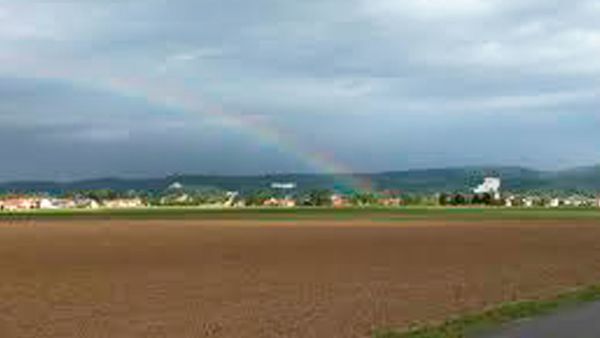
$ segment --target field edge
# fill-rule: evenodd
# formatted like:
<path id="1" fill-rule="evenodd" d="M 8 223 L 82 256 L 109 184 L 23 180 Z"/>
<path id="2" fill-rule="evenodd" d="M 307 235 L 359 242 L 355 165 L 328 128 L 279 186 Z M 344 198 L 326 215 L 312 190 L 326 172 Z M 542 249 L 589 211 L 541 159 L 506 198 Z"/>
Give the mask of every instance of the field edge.
<path id="1" fill-rule="evenodd" d="M 519 320 L 550 314 L 563 309 L 596 301 L 600 301 L 600 284 L 570 290 L 548 299 L 536 300 L 526 300 L 501 304 L 478 313 L 470 314 L 450 319 L 440 324 L 424 325 L 414 325 L 405 331 L 390 329 L 380 329 L 373 334 L 373 338 L 465 338 L 469 334 L 481 330 L 491 328 Z"/>
<path id="2" fill-rule="evenodd" d="M 566 220 L 600 220 L 600 209 L 594 208 L 559 208 L 555 209 L 543 208 L 511 208 L 489 207 L 365 207 L 343 208 L 310 207 L 304 208 L 243 208 L 239 209 L 219 208 L 176 207 L 168 208 L 159 207 L 135 209 L 61 210 L 34 210 L 14 212 L 0 212 L 0 221 L 38 220 L 51 219 L 196 219 L 209 219 L 213 220 L 228 219 L 341 219 L 366 218 L 397 221 L 402 220 L 429 219 L 460 220 L 481 220 L 490 219 L 507 220 L 545 220 L 549 219 Z"/>

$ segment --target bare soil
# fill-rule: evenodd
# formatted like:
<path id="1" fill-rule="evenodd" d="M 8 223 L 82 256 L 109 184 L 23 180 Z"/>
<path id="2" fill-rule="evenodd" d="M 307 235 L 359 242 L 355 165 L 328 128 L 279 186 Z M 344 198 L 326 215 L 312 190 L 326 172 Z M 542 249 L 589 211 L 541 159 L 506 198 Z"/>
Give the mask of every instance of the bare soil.
<path id="1" fill-rule="evenodd" d="M 451 315 L 478 310 L 503 301 L 550 296 L 569 288 L 600 282 L 600 224 L 596 221 L 458 222 L 428 221 L 383 222 L 369 221 L 309 221 L 287 222 L 174 220 L 170 221 L 93 220 L 87 221 L 38 221 L 0 222 L 0 338 L 86 337 L 134 338 L 179 337 L 368 337 L 376 327 L 405 327 L 417 321 L 441 320 Z"/>

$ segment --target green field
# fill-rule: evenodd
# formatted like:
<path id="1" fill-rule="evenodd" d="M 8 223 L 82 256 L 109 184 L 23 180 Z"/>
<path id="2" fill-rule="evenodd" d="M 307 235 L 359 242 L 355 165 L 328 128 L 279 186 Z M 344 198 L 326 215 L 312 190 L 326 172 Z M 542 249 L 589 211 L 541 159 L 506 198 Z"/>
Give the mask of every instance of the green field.
<path id="1" fill-rule="evenodd" d="M 594 208 L 562 208 L 558 209 L 538 208 L 508 208 L 474 207 L 463 208 L 447 207 L 353 208 L 334 209 L 330 208 L 296 208 L 292 209 L 262 208 L 222 209 L 196 208 L 191 207 L 183 208 L 168 207 L 170 208 L 117 209 L 83 210 L 39 210 L 12 212 L 0 212 L 0 220 L 47 219 L 64 219 L 68 218 L 97 219 L 237 219 L 270 220 L 323 219 L 354 219 L 389 220 L 395 221 L 427 219 L 454 220 L 509 219 L 513 220 L 590 219 L 600 219 L 600 209 Z"/>

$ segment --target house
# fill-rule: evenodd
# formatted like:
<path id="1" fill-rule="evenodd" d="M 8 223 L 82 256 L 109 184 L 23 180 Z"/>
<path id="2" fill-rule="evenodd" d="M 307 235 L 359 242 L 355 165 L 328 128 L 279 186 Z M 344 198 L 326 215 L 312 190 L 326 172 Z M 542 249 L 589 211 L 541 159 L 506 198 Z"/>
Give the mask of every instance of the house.
<path id="1" fill-rule="evenodd" d="M 89 209 L 99 209 L 100 205 L 97 201 L 93 199 L 84 198 L 82 199 L 77 199 L 73 201 L 76 208 Z"/>
<path id="2" fill-rule="evenodd" d="M 523 199 L 523 206 L 527 208 L 530 208 L 534 206 L 534 202 L 533 198 L 528 197 Z"/>
<path id="3" fill-rule="evenodd" d="M 174 202 L 179 203 L 186 203 L 191 201 L 193 199 L 187 194 L 183 194 L 179 196 L 178 196 L 173 199 Z"/>
<path id="4" fill-rule="evenodd" d="M 387 198 L 382 198 L 378 201 L 380 206 L 393 207 L 402 205 L 402 199 L 397 197 L 391 197 Z"/>
<path id="5" fill-rule="evenodd" d="M 38 208 L 41 209 L 51 210 L 52 209 L 67 209 L 84 208 L 95 209 L 99 208 L 98 202 L 92 199 L 84 198 L 78 198 L 74 199 L 62 198 L 63 199 L 55 198 L 41 198 L 38 203 Z"/>
<path id="6" fill-rule="evenodd" d="M 504 203 L 505 207 L 518 207 L 531 208 L 535 205 L 536 201 L 536 197 L 523 197 L 512 195 L 504 199 Z M 537 199 L 537 200 L 539 204 L 539 199 Z"/>
<path id="7" fill-rule="evenodd" d="M 104 207 L 114 209 L 140 208 L 144 206 L 144 204 L 142 200 L 138 198 L 132 198 L 130 199 L 122 199 L 108 200 L 103 203 Z"/>
<path id="8" fill-rule="evenodd" d="M 296 201 L 290 198 L 282 198 L 278 199 L 278 198 L 271 197 L 263 202 L 263 206 L 274 207 L 285 207 L 289 208 L 297 206 L 296 205 Z"/>
<path id="9" fill-rule="evenodd" d="M 350 203 L 347 198 L 344 197 L 344 196 L 337 194 L 335 194 L 331 196 L 331 205 L 334 207 L 339 208 L 346 207 L 350 205 Z"/>
<path id="10" fill-rule="evenodd" d="M 38 201 L 33 198 L 23 198 L 17 197 L 19 198 L 11 198 L 0 201 L 0 210 L 11 211 L 27 210 L 34 209 L 38 208 Z"/>
<path id="11" fill-rule="evenodd" d="M 282 207 L 286 207 L 291 208 L 296 206 L 296 204 L 295 200 L 287 198 L 285 198 L 284 200 L 283 198 L 281 205 Z"/>
<path id="12" fill-rule="evenodd" d="M 567 198 L 564 202 L 565 206 L 579 207 L 583 207 L 588 206 L 592 204 L 589 200 L 589 199 L 583 196 L 578 195 L 574 195 Z"/>
<path id="13" fill-rule="evenodd" d="M 73 209 L 78 207 L 78 206 L 75 200 L 69 199 L 57 199 L 53 201 L 55 202 L 54 203 L 58 209 Z"/>
<path id="14" fill-rule="evenodd" d="M 556 198 L 552 198 L 550 201 L 548 206 L 552 208 L 556 208 L 560 206 L 561 204 L 561 203 L 560 199 Z"/>
<path id="15" fill-rule="evenodd" d="M 60 207 L 57 202 L 56 200 L 48 198 L 43 198 L 39 200 L 38 204 L 38 208 L 47 210 L 48 209 L 60 209 Z"/>
<path id="16" fill-rule="evenodd" d="M 278 206 L 279 204 L 278 199 L 271 197 L 263 202 L 263 206 L 273 207 L 274 206 Z"/>

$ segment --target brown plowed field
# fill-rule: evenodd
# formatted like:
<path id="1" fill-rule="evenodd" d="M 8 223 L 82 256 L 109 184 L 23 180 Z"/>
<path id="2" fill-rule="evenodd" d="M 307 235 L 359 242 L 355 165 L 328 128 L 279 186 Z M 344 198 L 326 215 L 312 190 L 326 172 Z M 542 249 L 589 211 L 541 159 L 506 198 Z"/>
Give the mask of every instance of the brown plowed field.
<path id="1" fill-rule="evenodd" d="M 589 221 L 470 222 L 412 221 L 405 222 L 345 221 L 260 222 L 256 221 L 144 221 L 40 221 L 0 222 L 0 338 L 87 337 L 133 338 L 146 337 L 366 337 L 377 327 L 401 327 L 417 321 L 439 320 L 453 314 L 477 310 L 495 303 L 518 298 L 547 296 L 571 287 L 600 282 L 600 223 Z"/>

